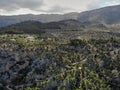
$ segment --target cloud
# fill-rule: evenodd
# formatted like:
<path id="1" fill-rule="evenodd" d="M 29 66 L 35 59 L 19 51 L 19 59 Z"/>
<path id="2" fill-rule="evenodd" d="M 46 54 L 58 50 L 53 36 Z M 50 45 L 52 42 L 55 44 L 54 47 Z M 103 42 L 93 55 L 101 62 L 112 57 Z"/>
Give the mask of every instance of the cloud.
<path id="1" fill-rule="evenodd" d="M 119 5 L 120 3 L 120 1 L 118 0 L 108 0 L 110 1 L 106 1 L 104 5 L 105 6 Z"/>
<path id="2" fill-rule="evenodd" d="M 2 15 L 6 15 L 21 14 L 38 14 L 45 13 L 43 14 L 48 13 L 60 13 L 75 12 L 80 12 L 88 10 L 90 10 L 98 8 L 105 6 L 116 5 L 120 3 L 120 1 L 118 0 L 0 0 L 0 14 Z"/>
<path id="3" fill-rule="evenodd" d="M 60 5 L 62 7 L 71 8 L 73 12 L 79 12 L 94 8 L 98 8 L 98 4 L 100 0 L 45 0 L 46 4 L 47 5 L 51 7 L 52 6 Z M 96 3 L 97 3 L 97 4 L 96 5 Z"/>
<path id="4" fill-rule="evenodd" d="M 43 10 L 44 12 L 49 13 L 55 14 L 56 13 L 64 13 L 69 12 L 75 10 L 72 8 L 64 7 L 57 5 L 50 7 L 49 9 Z"/>
<path id="5" fill-rule="evenodd" d="M 87 6 L 87 9 L 90 10 L 95 9 L 100 7 L 100 0 L 93 0 L 90 2 L 89 3 Z"/>
<path id="6" fill-rule="evenodd" d="M 13 11 L 23 8 L 32 10 L 36 10 L 37 9 L 44 5 L 44 4 L 43 0 L 1 0 L 0 3 L 0 9 L 6 11 Z"/>

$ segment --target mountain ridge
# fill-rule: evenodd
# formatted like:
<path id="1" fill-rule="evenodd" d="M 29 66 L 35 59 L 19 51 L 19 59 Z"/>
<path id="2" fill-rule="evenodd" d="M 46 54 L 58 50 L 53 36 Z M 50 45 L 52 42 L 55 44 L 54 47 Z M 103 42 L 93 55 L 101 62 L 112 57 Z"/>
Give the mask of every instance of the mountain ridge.
<path id="1" fill-rule="evenodd" d="M 0 33 L 2 34 L 6 33 L 11 34 L 20 34 L 24 33 L 31 34 L 38 34 L 42 33 L 46 31 L 52 31 L 50 30 L 54 31 L 58 31 L 57 30 L 61 31 L 65 30 L 63 31 L 73 30 L 71 31 L 76 30 L 82 30 L 82 29 L 86 27 L 83 25 L 83 24 L 76 20 L 72 20 L 73 19 L 69 20 L 65 20 L 57 22 L 52 22 L 44 23 L 37 21 L 24 21 L 26 22 L 17 23 L 13 25 L 8 25 L 10 26 L 3 27 L 0 29 Z"/>
<path id="2" fill-rule="evenodd" d="M 74 12 L 63 14 L 43 14 L 37 15 L 29 14 L 21 15 L 5 16 L 0 16 L 0 27 L 4 27 L 9 25 L 18 23 L 31 20 L 36 21 L 38 21 L 44 23 L 53 22 L 57 22 L 59 21 L 72 19 L 77 20 L 83 23 L 84 22 L 89 22 L 98 23 L 96 22 L 102 23 L 113 24 L 120 23 L 120 13 L 119 8 L 120 10 L 120 5 L 115 5 L 117 6 L 110 6 L 97 9 L 88 11 L 85 11 L 80 13 Z"/>

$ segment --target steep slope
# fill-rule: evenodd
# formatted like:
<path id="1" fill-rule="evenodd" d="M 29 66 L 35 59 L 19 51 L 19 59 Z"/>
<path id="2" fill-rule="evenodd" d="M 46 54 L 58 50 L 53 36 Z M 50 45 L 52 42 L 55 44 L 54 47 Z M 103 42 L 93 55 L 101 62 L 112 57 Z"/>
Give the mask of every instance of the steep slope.
<path id="1" fill-rule="evenodd" d="M 85 12 L 79 14 L 78 20 L 81 22 L 89 22 L 87 21 L 92 22 L 96 22 L 105 23 L 109 24 L 120 23 L 120 10 L 119 12 L 120 8 L 120 5 L 116 5 L 118 6 L 111 6 L 107 7 L 94 10 Z"/>

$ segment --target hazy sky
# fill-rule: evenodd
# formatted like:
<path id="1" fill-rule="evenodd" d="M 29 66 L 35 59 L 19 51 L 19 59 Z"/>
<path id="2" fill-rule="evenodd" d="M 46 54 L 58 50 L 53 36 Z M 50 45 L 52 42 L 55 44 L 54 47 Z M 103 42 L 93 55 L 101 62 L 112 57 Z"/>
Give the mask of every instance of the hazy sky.
<path id="1" fill-rule="evenodd" d="M 45 13 L 43 14 L 49 13 L 56 14 L 61 13 L 76 12 L 80 12 L 88 10 L 90 10 L 98 8 L 107 6 L 118 5 L 120 4 L 120 0 L 0 0 L 0 15 L 10 15 L 27 14 L 40 14 Z"/>

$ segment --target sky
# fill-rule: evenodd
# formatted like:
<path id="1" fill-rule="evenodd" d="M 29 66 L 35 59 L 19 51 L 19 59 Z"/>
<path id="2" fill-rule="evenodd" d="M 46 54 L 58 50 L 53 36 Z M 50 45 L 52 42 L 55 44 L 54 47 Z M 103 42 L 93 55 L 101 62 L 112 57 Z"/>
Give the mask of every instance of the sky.
<path id="1" fill-rule="evenodd" d="M 95 9 L 108 6 L 118 5 L 120 4 L 120 0 L 0 0 L 0 15 L 11 15 L 28 14 L 62 14 L 72 12 L 81 12 Z"/>

